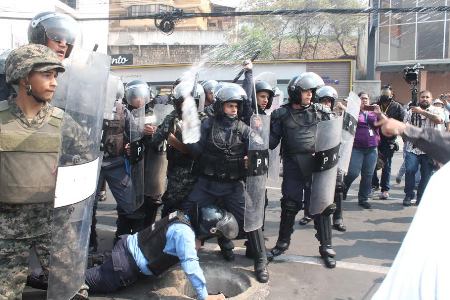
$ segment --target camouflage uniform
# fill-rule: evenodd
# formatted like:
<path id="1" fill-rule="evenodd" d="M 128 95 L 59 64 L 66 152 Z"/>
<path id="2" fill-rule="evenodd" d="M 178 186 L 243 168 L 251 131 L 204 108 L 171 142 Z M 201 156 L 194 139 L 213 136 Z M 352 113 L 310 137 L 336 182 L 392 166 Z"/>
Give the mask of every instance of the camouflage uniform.
<path id="1" fill-rule="evenodd" d="M 9 162 L 15 169 L 5 169 L 5 165 L 2 166 L 0 182 L 0 299 L 21 299 L 27 278 L 28 268 L 28 256 L 32 247 L 44 271 L 48 270 L 50 257 L 50 253 L 54 253 L 51 259 L 53 265 L 64 265 L 68 261 L 80 256 L 78 252 L 74 253 L 71 249 L 79 249 L 78 242 L 74 235 L 74 231 L 69 220 L 70 216 L 76 209 L 67 206 L 60 209 L 53 209 L 54 189 L 56 177 L 52 164 L 57 165 L 57 152 L 60 147 L 62 134 L 66 137 L 64 147 L 71 152 L 61 153 L 60 159 L 69 164 L 86 159 L 90 159 L 88 154 L 90 143 L 86 140 L 86 135 L 78 124 L 62 111 L 45 103 L 40 110 L 32 119 L 28 120 L 13 98 L 8 100 L 8 108 L 0 112 L 0 155 L 4 155 L 3 159 L 10 155 Z M 32 70 L 41 72 L 54 69 L 60 71 L 64 69 L 55 53 L 45 46 L 39 45 L 26 45 L 12 51 L 6 62 L 6 78 L 9 83 L 15 84 Z M 50 158 L 45 159 L 46 165 L 36 159 L 41 155 L 39 149 L 46 146 L 38 142 L 42 137 L 46 137 L 45 141 L 50 140 L 54 144 L 49 147 Z M 30 153 L 36 160 L 18 161 L 12 164 L 15 152 L 20 153 Z M 29 173 L 26 177 L 32 179 L 34 185 L 30 184 L 32 192 L 27 194 L 28 184 L 24 179 L 14 177 L 25 170 Z M 34 193 L 36 182 L 42 182 L 41 174 L 44 174 L 47 185 L 41 193 Z M 67 241 L 67 246 L 62 249 L 52 249 L 52 239 L 59 239 Z M 56 281 L 63 285 L 69 283 L 72 279 L 60 275 Z M 16 130 L 22 134 L 27 134 L 16 139 L 12 136 Z M 12 181 L 24 185 L 15 187 L 10 185 Z M 13 194 L 15 188 L 25 193 Z M 64 127 L 63 134 L 57 132 Z M 32 149 L 25 149 L 25 145 L 29 145 Z"/>
<path id="2" fill-rule="evenodd" d="M 169 145 L 167 149 L 167 158 L 168 162 L 167 173 L 167 187 L 162 197 L 163 206 L 162 217 L 167 216 L 170 212 L 181 209 L 181 203 L 185 200 L 192 190 L 193 187 L 199 176 L 193 172 L 194 161 L 192 157 L 177 150 L 173 146 Z M 182 137 L 180 119 L 177 118 L 176 111 L 174 111 L 168 115 L 155 133 L 152 142 L 155 145 L 163 139 L 167 139 L 169 134 L 173 133 L 178 140 L 182 141 Z M 207 118 L 206 114 L 201 112 L 199 115 L 200 120 Z"/>

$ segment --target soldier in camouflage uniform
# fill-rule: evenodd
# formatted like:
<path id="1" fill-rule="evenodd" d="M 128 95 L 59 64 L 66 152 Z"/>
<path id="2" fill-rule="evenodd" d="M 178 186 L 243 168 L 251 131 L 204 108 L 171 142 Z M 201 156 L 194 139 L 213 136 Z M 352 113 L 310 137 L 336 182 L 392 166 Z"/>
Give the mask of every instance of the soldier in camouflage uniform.
<path id="1" fill-rule="evenodd" d="M 33 247 L 44 271 L 49 265 L 49 256 L 51 252 L 63 254 L 64 251 L 51 251 L 51 240 L 55 234 L 70 235 L 70 231 L 64 231 L 66 221 L 55 222 L 59 217 L 53 214 L 53 205 L 56 180 L 56 168 L 63 135 L 74 137 L 70 145 L 78 154 L 88 153 L 88 143 L 81 128 L 62 111 L 49 104 L 57 85 L 56 80 L 58 73 L 65 71 L 63 66 L 55 53 L 43 45 L 31 44 L 12 50 L 5 63 L 6 81 L 16 89 L 17 95 L 0 103 L 0 158 L 1 163 L 0 187 L 0 299 L 20 299 L 27 279 L 29 251 Z M 67 132 L 61 133 L 63 118 L 65 123 L 73 122 L 73 126 L 66 126 Z M 81 159 L 64 152 L 64 158 Z M 52 226 L 60 226 L 58 232 L 52 232 Z M 60 260 L 58 254 L 55 259 Z"/>
<path id="2" fill-rule="evenodd" d="M 164 120 L 153 135 L 151 144 L 155 148 L 159 146 L 164 140 L 168 140 L 167 153 L 168 166 L 167 167 L 167 187 L 162 197 L 163 208 L 161 215 L 162 219 L 170 213 L 176 210 L 181 210 L 181 203 L 187 198 L 199 176 L 193 172 L 194 161 L 187 148 L 180 145 L 182 140 L 181 120 L 182 112 L 181 108 L 186 93 L 183 89 L 187 86 L 183 84 L 175 87 L 172 98 L 175 108 Z M 199 117 L 201 121 L 208 117 L 205 113 L 199 111 Z M 200 94 L 193 96 L 198 100 Z M 171 142 L 175 140 L 175 144 Z M 173 146 L 176 144 L 180 146 Z"/>

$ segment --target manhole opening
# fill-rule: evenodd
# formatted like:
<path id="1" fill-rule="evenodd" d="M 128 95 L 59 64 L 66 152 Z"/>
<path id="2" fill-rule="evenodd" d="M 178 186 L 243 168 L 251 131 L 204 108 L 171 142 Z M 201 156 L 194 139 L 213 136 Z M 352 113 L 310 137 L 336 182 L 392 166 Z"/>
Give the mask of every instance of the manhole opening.
<path id="1" fill-rule="evenodd" d="M 250 285 L 250 281 L 248 277 L 244 274 L 240 274 L 236 273 L 232 270 L 227 271 L 221 270 L 220 274 L 207 274 L 211 272 L 205 272 L 205 276 L 207 281 L 207 285 L 208 293 L 212 294 L 216 294 L 222 292 L 227 298 L 231 297 L 235 297 L 245 292 L 249 289 Z M 179 292 L 189 297 L 194 298 L 197 296 L 191 285 L 189 281 L 186 279 L 183 285 L 183 289 Z"/>

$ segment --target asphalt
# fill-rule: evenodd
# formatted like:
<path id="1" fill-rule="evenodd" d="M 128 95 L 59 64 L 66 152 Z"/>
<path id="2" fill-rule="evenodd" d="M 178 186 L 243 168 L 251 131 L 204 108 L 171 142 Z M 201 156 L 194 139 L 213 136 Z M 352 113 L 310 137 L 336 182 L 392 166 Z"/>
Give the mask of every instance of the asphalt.
<path id="1" fill-rule="evenodd" d="M 359 178 L 353 183 L 348 195 L 348 199 L 343 203 L 346 232 L 333 231 L 333 244 L 337 254 L 337 268 L 328 270 L 319 259 L 318 244 L 312 222 L 305 226 L 295 225 L 290 247 L 284 255 L 277 257 L 275 261 L 269 264 L 270 278 L 268 285 L 269 294 L 266 299 L 340 299 L 370 299 L 381 283 L 393 261 L 415 213 L 416 207 L 402 207 L 404 181 L 396 185 L 394 177 L 402 162 L 401 150 L 394 155 L 391 180 L 391 198 L 387 200 L 379 200 L 379 192 L 373 192 L 372 209 L 363 209 L 358 206 L 356 198 Z M 99 251 L 109 250 L 112 246 L 116 217 L 114 201 L 112 195 L 108 193 L 107 201 L 99 203 L 98 215 Z M 266 212 L 265 232 L 266 245 L 269 249 L 274 246 L 277 238 L 280 213 L 280 181 L 271 181 L 268 184 L 269 205 Z M 152 296 L 150 280 L 146 279 L 129 288 L 107 295 L 92 295 L 89 299 L 157 299 Z M 226 264 L 218 253 L 216 243 L 206 243 L 206 249 L 199 254 L 201 262 L 213 262 L 217 264 Z M 252 270 L 252 261 L 244 257 L 243 241 L 235 241 L 237 258 L 233 266 L 239 265 L 248 270 Z M 303 212 L 299 212 L 297 220 L 303 217 Z M 178 297 L 161 298 L 162 299 L 182 299 Z"/>

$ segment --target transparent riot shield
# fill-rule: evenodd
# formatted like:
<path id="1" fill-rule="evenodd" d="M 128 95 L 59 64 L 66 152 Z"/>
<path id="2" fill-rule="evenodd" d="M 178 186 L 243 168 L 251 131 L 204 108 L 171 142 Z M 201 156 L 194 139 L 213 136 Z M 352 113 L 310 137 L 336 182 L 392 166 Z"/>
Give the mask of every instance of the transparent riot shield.
<path id="1" fill-rule="evenodd" d="M 318 122 L 315 140 L 315 149 L 314 158 L 315 162 L 312 176 L 310 204 L 309 211 L 311 215 L 319 214 L 326 208 L 333 203 L 334 199 L 337 172 L 337 168 L 339 148 L 341 140 L 342 126 L 342 118 L 340 117 L 326 121 Z"/>
<path id="2" fill-rule="evenodd" d="M 271 85 L 274 89 L 277 85 L 277 77 L 275 73 L 271 72 L 264 72 L 259 74 L 254 78 L 255 82 L 260 81 L 264 81 Z"/>
<path id="3" fill-rule="evenodd" d="M 155 104 L 153 107 L 152 114 L 147 114 L 146 116 L 145 123 L 147 124 L 151 124 L 157 126 L 161 125 L 166 116 L 171 113 L 174 109 L 174 106 L 169 104 Z"/>
<path id="4" fill-rule="evenodd" d="M 341 144 L 339 152 L 338 168 L 343 174 L 347 173 L 352 151 L 353 143 L 359 114 L 361 101 L 359 97 L 354 92 L 350 92 L 348 99 L 347 107 L 344 113 L 343 118 L 343 126 Z"/>
<path id="5" fill-rule="evenodd" d="M 61 127 L 62 132 L 60 155 L 57 170 L 54 208 L 52 223 L 52 243 L 50 249 L 49 272 L 47 299 L 71 299 L 78 291 L 84 282 L 93 202 L 94 202 L 99 168 L 101 161 L 100 143 L 110 60 L 109 56 L 100 53 L 79 51 L 72 54 L 71 71 L 68 75 L 67 79 L 69 83 L 66 88 L 64 97 L 65 101 L 65 113 L 60 112 L 63 119 Z"/>
<path id="6" fill-rule="evenodd" d="M 114 111 L 113 109 L 115 105 L 116 100 L 118 100 L 116 96 L 117 96 L 117 88 L 119 84 L 121 84 L 120 78 L 117 76 L 110 74 L 109 73 L 107 88 L 105 103 L 104 114 L 104 119 L 107 120 L 114 120 Z"/>
<path id="7" fill-rule="evenodd" d="M 246 192 L 244 222 L 244 231 L 249 232 L 256 230 L 262 227 L 263 223 L 264 215 L 265 196 L 267 176 L 269 161 L 269 155 L 268 151 L 269 147 L 270 116 L 264 115 L 253 115 L 250 120 L 250 125 L 251 129 L 249 138 L 248 159 L 248 174 L 246 180 Z"/>
<path id="8" fill-rule="evenodd" d="M 67 91 L 69 86 L 70 78 L 77 76 L 72 74 L 78 70 L 72 67 L 72 65 L 77 58 L 75 56 L 71 56 L 71 57 L 64 60 L 63 64 L 65 68 L 65 72 L 58 75 L 57 81 L 58 85 L 56 88 L 54 95 L 51 101 L 52 105 L 61 109 L 65 111 L 66 105 L 66 100 Z"/>
<path id="9" fill-rule="evenodd" d="M 145 123 L 145 106 L 131 110 L 129 125 L 130 151 L 129 159 L 127 164 L 129 175 L 131 179 L 133 187 L 133 192 L 132 201 L 134 201 L 134 206 L 136 210 L 141 206 L 144 201 L 144 155 L 143 134 Z"/>
<path id="10" fill-rule="evenodd" d="M 158 198 L 162 195 L 165 189 L 167 166 L 168 162 L 167 161 L 166 150 L 167 142 L 163 141 L 156 149 L 145 149 L 144 167 L 145 171 L 144 177 L 145 181 L 145 196 L 152 197 L 153 199 Z M 146 114 L 146 124 L 157 126 L 161 124 L 166 116 L 174 110 L 173 105 L 155 104 L 152 111 Z"/>

